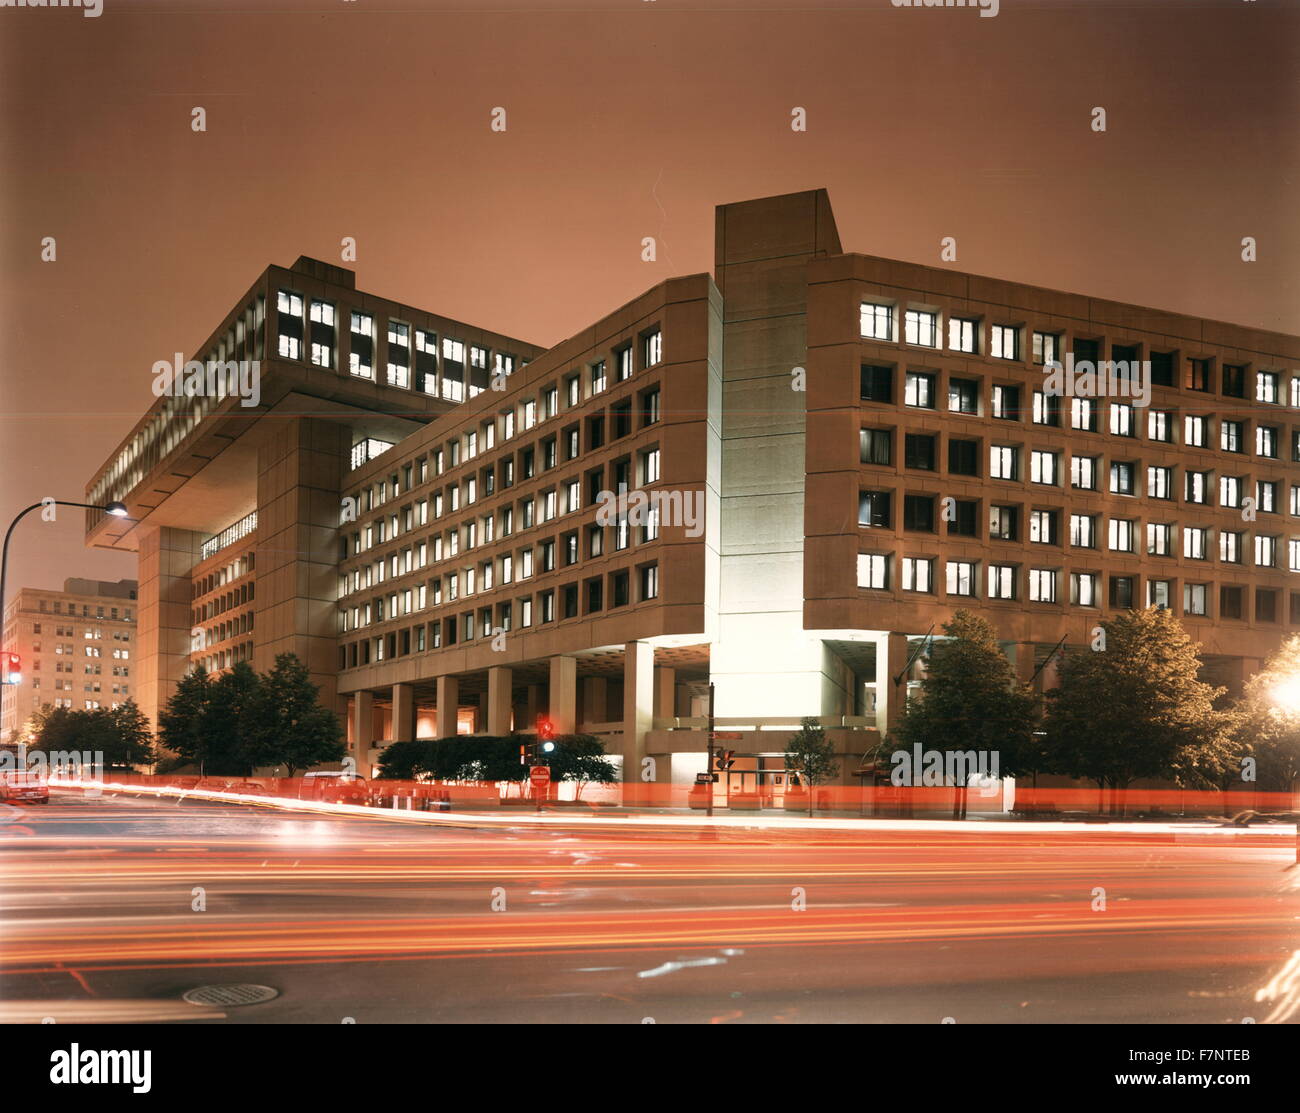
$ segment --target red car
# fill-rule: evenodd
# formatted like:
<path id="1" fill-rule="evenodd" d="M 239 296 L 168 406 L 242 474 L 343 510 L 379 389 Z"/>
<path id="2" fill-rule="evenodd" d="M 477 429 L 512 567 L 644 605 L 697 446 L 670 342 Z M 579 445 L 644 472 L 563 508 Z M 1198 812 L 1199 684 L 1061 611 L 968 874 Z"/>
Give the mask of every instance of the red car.
<path id="1" fill-rule="evenodd" d="M 29 771 L 8 771 L 0 773 L 0 802 L 49 803 L 48 785 L 43 774 Z"/>

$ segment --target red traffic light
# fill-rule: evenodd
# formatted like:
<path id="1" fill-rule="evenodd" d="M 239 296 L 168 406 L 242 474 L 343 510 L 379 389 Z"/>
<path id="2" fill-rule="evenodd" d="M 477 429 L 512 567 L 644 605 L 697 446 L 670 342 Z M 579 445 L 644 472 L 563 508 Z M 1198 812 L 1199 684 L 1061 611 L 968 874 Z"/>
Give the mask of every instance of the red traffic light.
<path id="1" fill-rule="evenodd" d="M 554 739 L 554 725 L 547 717 L 539 717 L 537 721 L 537 736 L 540 741 L 548 741 Z"/>
<path id="2" fill-rule="evenodd" d="M 19 654 L 5 651 L 0 657 L 0 670 L 2 682 L 6 684 L 19 684 L 21 680 L 21 659 Z"/>

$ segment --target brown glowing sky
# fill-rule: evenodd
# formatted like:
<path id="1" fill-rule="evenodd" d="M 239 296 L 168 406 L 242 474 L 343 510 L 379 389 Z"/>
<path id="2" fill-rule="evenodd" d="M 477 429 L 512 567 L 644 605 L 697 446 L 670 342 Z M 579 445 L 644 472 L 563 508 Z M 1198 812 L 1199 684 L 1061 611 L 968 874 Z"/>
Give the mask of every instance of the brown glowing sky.
<path id="1" fill-rule="evenodd" d="M 936 264 L 940 236 L 958 238 L 958 269 L 1294 333 L 1300 332 L 1300 207 L 1296 204 L 1299 12 L 1293 2 L 1003 0 L 996 19 L 961 10 L 898 10 L 884 0 L 250 0 L 188 3 L 105 0 L 105 14 L 0 8 L 0 119 L 3 123 L 0 264 L 0 525 L 42 495 L 82 499 L 86 481 L 149 404 L 152 362 L 196 349 L 264 266 L 306 254 L 336 260 L 342 236 L 357 237 L 359 287 L 546 345 L 565 337 L 668 275 L 710 270 L 715 203 L 823 186 L 829 189 L 845 249 Z M 133 559 L 84 549 L 79 513 L 49 525 L 30 517 L 14 541 L 10 585 L 59 586 L 64 576 L 133 577 Z M 1258 237 L 1260 262 L 1239 262 L 1241 236 Z M 1091 106 L 1108 108 L 1107 135 L 1088 130 Z M 640 239 L 658 237 L 658 263 L 640 261 Z M 58 262 L 40 262 L 41 237 L 57 237 Z M 207 107 L 208 133 L 190 131 L 192 106 Z M 789 130 L 794 105 L 809 110 L 807 134 Z M 489 111 L 507 107 L 508 132 L 489 131 Z"/>

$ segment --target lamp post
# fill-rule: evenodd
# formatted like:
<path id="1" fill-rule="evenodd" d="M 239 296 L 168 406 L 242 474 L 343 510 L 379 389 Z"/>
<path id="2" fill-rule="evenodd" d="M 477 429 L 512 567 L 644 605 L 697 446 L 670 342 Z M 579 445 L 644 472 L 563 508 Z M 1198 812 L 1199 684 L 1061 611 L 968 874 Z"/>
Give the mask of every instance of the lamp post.
<path id="1" fill-rule="evenodd" d="M 128 514 L 127 507 L 121 501 L 112 501 L 106 504 L 91 504 L 71 501 L 47 499 L 27 507 L 16 515 L 6 531 L 0 556 L 0 643 L 3 643 L 4 634 L 7 572 L 7 563 L 10 541 L 15 528 L 24 517 L 31 512 L 52 505 L 101 510 L 115 517 L 126 518 Z M 9 684 L 0 684 L 0 724 L 2 724 L 6 691 Z"/>

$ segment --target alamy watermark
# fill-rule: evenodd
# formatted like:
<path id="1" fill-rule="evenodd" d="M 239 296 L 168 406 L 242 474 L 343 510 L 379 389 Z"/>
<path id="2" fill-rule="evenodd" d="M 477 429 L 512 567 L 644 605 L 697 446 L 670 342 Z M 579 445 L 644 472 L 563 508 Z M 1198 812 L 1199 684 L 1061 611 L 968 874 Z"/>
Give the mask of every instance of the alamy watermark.
<path id="1" fill-rule="evenodd" d="M 103 0 L 0 0 L 0 8 L 8 7 L 27 8 L 81 8 L 83 16 L 87 18 L 98 18 L 103 12 Z"/>
<path id="2" fill-rule="evenodd" d="M 704 525 L 705 496 L 703 491 L 660 490 L 646 491 L 637 489 L 629 492 L 625 485 L 620 485 L 617 493 L 607 490 L 601 491 L 597 496 L 596 523 L 601 526 L 615 526 L 624 523 L 630 526 L 645 526 L 653 522 L 660 527 L 682 527 L 687 538 L 703 537 Z"/>
<path id="3" fill-rule="evenodd" d="M 889 757 L 893 768 L 890 774 L 891 784 L 897 787 L 932 787 L 968 785 L 972 776 L 978 776 L 981 795 L 991 796 L 996 794 L 999 777 L 999 755 L 998 751 L 946 750 L 927 749 L 916 743 L 911 750 L 897 750 Z"/>
<path id="4" fill-rule="evenodd" d="M 1152 383 L 1150 361 L 1076 361 L 1073 352 L 1067 352 L 1064 365 L 1057 361 L 1048 361 L 1044 366 L 1044 394 L 1048 396 L 1080 398 L 1119 397 L 1132 398 L 1134 406 L 1145 407 L 1150 404 Z"/>
<path id="5" fill-rule="evenodd" d="M 212 398 L 239 397 L 241 407 L 252 408 L 260 405 L 260 362 L 255 360 L 227 361 L 210 360 L 205 364 L 201 361 L 183 361 L 182 353 L 177 353 L 172 361 L 158 361 L 153 366 L 153 392 L 156 397 L 207 397 Z"/>

